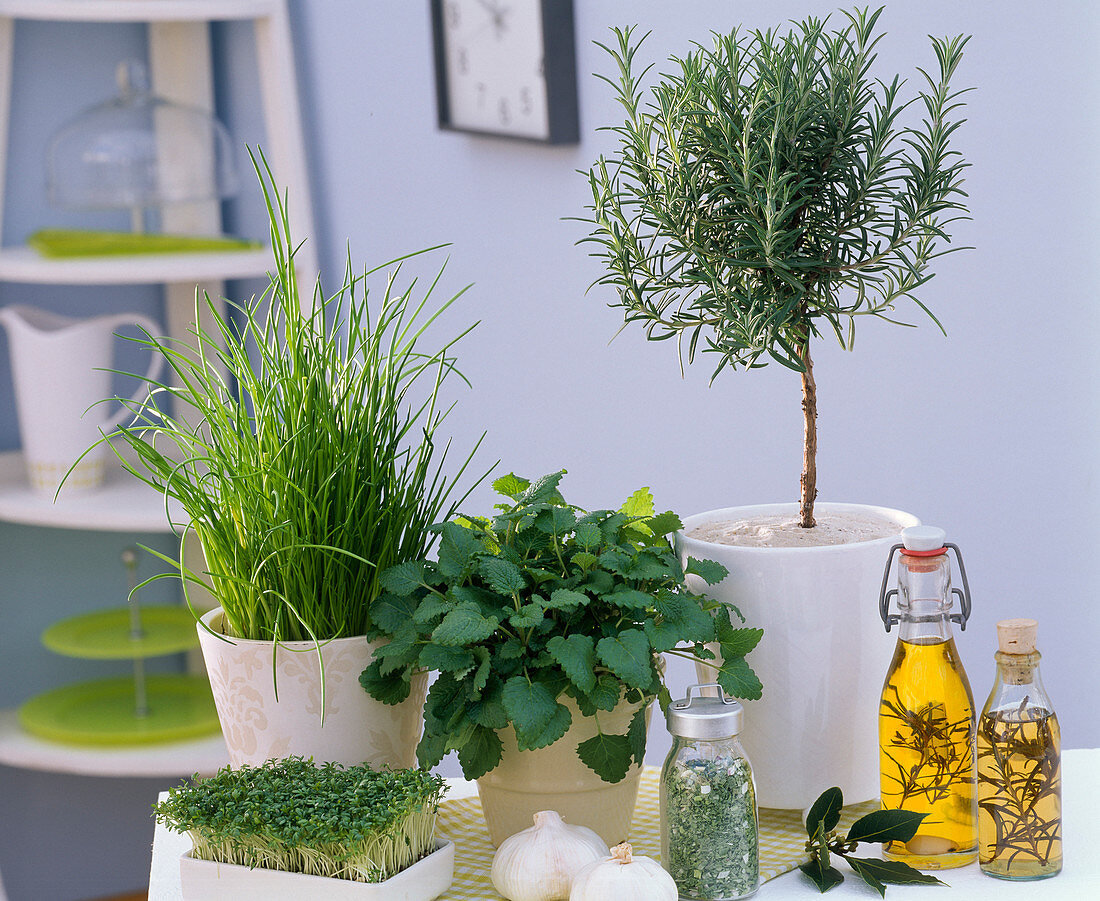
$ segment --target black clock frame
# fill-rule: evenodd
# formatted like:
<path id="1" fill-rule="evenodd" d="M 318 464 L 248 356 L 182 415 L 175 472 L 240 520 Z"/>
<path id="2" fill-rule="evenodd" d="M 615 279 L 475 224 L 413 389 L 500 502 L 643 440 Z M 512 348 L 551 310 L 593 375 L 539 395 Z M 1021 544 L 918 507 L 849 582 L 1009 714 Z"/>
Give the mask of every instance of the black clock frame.
<path id="1" fill-rule="evenodd" d="M 548 137 L 533 137 L 510 134 L 504 131 L 477 129 L 456 125 L 451 121 L 449 108 L 443 11 L 444 0 L 430 0 L 437 104 L 437 119 L 440 129 L 479 135 L 546 144 L 571 144 L 579 142 L 579 116 L 573 7 L 573 0 L 540 0 L 543 35 L 544 73 L 547 93 Z"/>

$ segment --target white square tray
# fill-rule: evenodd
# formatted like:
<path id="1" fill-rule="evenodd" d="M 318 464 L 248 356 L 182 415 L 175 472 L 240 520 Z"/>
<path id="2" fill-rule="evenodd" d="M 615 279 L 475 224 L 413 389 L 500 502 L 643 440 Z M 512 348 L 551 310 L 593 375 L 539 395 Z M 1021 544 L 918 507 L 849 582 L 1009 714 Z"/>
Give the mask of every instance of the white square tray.
<path id="1" fill-rule="evenodd" d="M 384 882 L 368 883 L 193 859 L 189 852 L 180 858 L 181 893 L 185 901 L 285 901 L 423 901 L 432 901 L 448 889 L 453 879 L 455 849 L 452 841 L 440 840 L 434 852 Z"/>

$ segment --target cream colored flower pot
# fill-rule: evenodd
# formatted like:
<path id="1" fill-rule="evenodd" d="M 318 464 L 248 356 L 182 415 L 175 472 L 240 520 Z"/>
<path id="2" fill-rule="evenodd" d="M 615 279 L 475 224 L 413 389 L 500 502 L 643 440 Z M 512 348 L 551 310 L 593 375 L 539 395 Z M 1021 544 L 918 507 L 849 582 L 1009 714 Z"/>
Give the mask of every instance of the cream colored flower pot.
<path id="1" fill-rule="evenodd" d="M 578 744 L 597 735 L 594 718 L 582 716 L 571 698 L 563 696 L 558 700 L 571 711 L 572 725 L 563 737 L 548 747 L 530 751 L 519 751 L 512 727 L 498 732 L 504 747 L 500 764 L 476 782 L 492 844 L 497 847 L 508 837 L 532 825 L 534 814 L 542 810 L 556 810 L 568 824 L 585 826 L 597 832 L 610 847 L 628 838 L 642 767 L 634 764 L 619 783 L 607 783 L 581 761 L 576 752 Z M 600 728 L 607 734 L 625 734 L 639 705 L 623 702 L 612 711 L 598 713 Z M 653 713 L 651 704 L 646 713 L 647 730 Z"/>
<path id="2" fill-rule="evenodd" d="M 201 624 L 197 624 L 201 648 L 232 766 L 258 765 L 269 759 L 291 756 L 311 756 L 317 762 L 409 768 L 416 766 L 415 749 L 420 737 L 428 677 L 425 671 L 414 676 L 409 699 L 391 707 L 371 698 L 358 682 L 378 643 L 359 637 L 329 640 L 321 645 L 325 680 L 324 721 L 321 716 L 321 686 L 316 645 L 308 641 L 282 642 L 273 655 L 273 642 L 233 638 L 225 641 L 210 634 Z M 203 615 L 202 620 L 215 633 L 223 633 L 224 614 L 219 607 Z"/>
<path id="3" fill-rule="evenodd" d="M 692 576 L 692 587 L 720 600 L 737 605 L 751 627 L 764 629 L 764 638 L 747 659 L 763 683 L 762 699 L 745 702 L 744 731 L 740 737 L 753 765 L 760 807 L 805 808 L 830 786 L 840 786 L 847 804 L 879 797 L 879 771 L 877 717 L 881 689 L 896 639 L 886 634 L 878 613 L 878 594 L 890 545 L 900 542 L 900 529 L 920 523 L 915 516 L 895 510 L 857 505 L 817 503 L 816 510 L 885 516 L 898 530 L 891 537 L 825 547 L 737 547 L 688 538 L 684 533 L 700 525 L 752 516 L 782 513 L 797 517 L 797 504 L 728 508 L 687 517 L 676 541 L 681 556 L 715 560 L 730 570 L 719 586 L 709 586 Z M 713 669 L 695 664 L 701 681 L 713 682 Z"/>

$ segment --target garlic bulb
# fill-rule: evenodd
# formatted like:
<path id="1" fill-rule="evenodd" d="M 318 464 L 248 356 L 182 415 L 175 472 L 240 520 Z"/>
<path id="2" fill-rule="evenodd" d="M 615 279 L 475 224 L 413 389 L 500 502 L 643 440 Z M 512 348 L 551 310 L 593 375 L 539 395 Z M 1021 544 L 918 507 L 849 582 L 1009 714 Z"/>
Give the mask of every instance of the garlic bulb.
<path id="1" fill-rule="evenodd" d="M 621 843 L 610 850 L 611 857 L 587 865 L 575 877 L 568 901 L 607 901 L 611 899 L 628 899 L 632 901 L 677 901 L 678 893 L 674 880 L 660 865 L 650 858 L 643 856 L 633 857 L 631 844 Z"/>
<path id="2" fill-rule="evenodd" d="M 534 825 L 511 836 L 502 843 L 494 856 L 491 871 L 492 882 L 497 891 L 509 901 L 567 901 L 574 876 L 580 869 L 610 853 L 607 844 L 591 829 L 581 826 L 567 825 L 556 811 L 541 811 L 534 814 Z"/>

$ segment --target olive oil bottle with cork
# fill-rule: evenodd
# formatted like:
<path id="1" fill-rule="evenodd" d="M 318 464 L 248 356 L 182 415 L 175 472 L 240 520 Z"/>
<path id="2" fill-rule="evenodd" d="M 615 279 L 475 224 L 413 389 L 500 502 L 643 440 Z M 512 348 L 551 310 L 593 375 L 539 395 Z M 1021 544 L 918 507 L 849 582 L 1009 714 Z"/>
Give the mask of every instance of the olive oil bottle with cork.
<path id="1" fill-rule="evenodd" d="M 1036 620 L 1010 619 L 998 623 L 997 679 L 980 717 L 978 729 L 978 812 L 980 868 L 988 875 L 1009 880 L 1036 880 L 1056 875 L 1062 868 L 1060 736 L 1057 718 L 1040 679 Z"/>
<path id="2" fill-rule="evenodd" d="M 970 596 L 959 548 L 945 542 L 945 531 L 928 525 L 903 529 L 902 543 L 891 548 L 880 594 L 880 614 L 888 632 L 896 624 L 899 628 L 896 649 L 884 682 L 879 711 L 880 787 L 882 807 L 926 814 L 912 841 L 885 843 L 885 856 L 919 869 L 944 869 L 964 866 L 977 859 L 977 825 L 974 752 L 976 720 L 972 692 L 953 638 L 952 622 L 964 629 L 970 612 Z M 964 589 L 952 588 L 949 549 L 954 551 Z M 898 555 L 898 588 L 886 591 L 895 551 Z M 960 599 L 960 612 L 950 612 L 955 597 Z M 899 614 L 890 613 L 891 600 L 896 597 Z"/>

